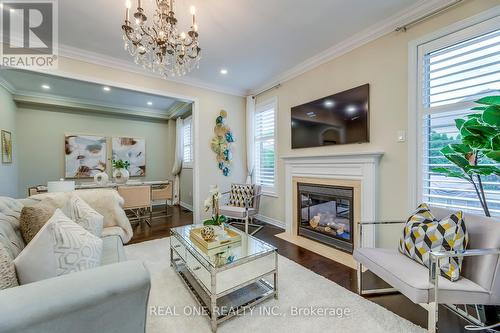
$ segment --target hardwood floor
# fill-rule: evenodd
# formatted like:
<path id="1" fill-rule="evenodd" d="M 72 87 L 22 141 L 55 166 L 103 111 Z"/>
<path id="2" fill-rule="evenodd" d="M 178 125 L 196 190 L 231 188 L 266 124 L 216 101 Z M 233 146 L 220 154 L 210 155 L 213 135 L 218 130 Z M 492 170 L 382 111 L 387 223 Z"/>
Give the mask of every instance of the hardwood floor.
<path id="1" fill-rule="evenodd" d="M 356 271 L 348 267 L 274 236 L 284 231 L 283 229 L 263 223 L 264 227 L 255 236 L 278 248 L 279 254 L 289 259 L 353 292 L 357 291 Z M 169 237 L 171 228 L 193 223 L 193 217 L 191 212 L 179 207 L 169 208 L 170 217 L 154 217 L 150 228 L 145 222 L 134 227 L 134 236 L 130 243 L 137 243 L 160 238 Z M 400 294 L 393 294 L 365 297 L 378 304 L 420 326 L 427 327 L 427 312 L 419 306 L 414 304 L 404 296 Z M 469 332 L 462 328 L 468 323 L 444 307 L 439 308 L 439 333 L 450 333 Z M 384 283 L 374 275 L 369 273 L 364 276 L 364 283 L 370 286 L 384 287 Z M 154 214 L 158 214 L 163 210 L 157 207 Z"/>

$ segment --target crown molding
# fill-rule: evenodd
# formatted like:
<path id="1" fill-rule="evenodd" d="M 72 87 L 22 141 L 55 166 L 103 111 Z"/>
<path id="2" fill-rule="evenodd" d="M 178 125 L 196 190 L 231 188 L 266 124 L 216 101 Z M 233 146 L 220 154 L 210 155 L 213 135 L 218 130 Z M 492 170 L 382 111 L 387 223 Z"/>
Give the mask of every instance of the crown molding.
<path id="1" fill-rule="evenodd" d="M 209 83 L 196 79 L 184 76 L 183 77 L 165 78 L 159 74 L 146 70 L 132 62 L 98 53 L 92 52 L 59 43 L 59 56 L 92 64 L 104 66 L 123 71 L 139 74 L 145 76 L 183 84 L 196 87 L 221 93 L 238 96 L 246 96 L 247 91 L 245 90 L 228 87 Z"/>
<path id="2" fill-rule="evenodd" d="M 4 78 L 1 75 L 0 78 L 0 86 L 1 86 L 7 90 L 10 94 L 14 94 L 15 92 L 15 87 L 9 82 Z"/>
<path id="3" fill-rule="evenodd" d="M 25 91 L 13 91 L 13 100 L 20 105 L 27 106 L 42 106 L 57 107 L 65 109 L 88 110 L 95 112 L 107 114 L 122 115 L 133 116 L 133 117 L 154 119 L 161 120 L 168 120 L 169 116 L 165 113 L 159 111 L 155 112 L 151 110 L 134 107 L 123 107 L 118 105 L 102 103 L 95 103 L 95 102 L 83 99 L 77 99 L 41 93 L 36 93 Z"/>
<path id="4" fill-rule="evenodd" d="M 250 91 L 252 95 L 269 89 L 276 85 L 281 84 L 334 59 L 339 57 L 359 47 L 395 31 L 396 27 L 403 26 L 407 23 L 415 19 L 429 14 L 447 6 L 452 3 L 456 2 L 456 0 L 421 0 L 410 7 L 386 19 L 377 23 L 366 29 L 308 59 L 284 72 L 275 76 L 260 86 Z"/>

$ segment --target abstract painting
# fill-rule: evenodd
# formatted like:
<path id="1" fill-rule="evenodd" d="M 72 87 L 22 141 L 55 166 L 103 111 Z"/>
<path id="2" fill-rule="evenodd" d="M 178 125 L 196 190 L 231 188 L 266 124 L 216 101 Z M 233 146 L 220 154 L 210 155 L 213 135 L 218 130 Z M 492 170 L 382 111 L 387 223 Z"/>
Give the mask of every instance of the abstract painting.
<path id="1" fill-rule="evenodd" d="M 1 130 L 1 139 L 2 159 L 2 163 L 7 164 L 13 163 L 12 162 L 12 137 L 11 132 Z"/>
<path id="2" fill-rule="evenodd" d="M 86 178 L 91 177 L 100 172 L 105 172 L 106 169 L 107 153 L 106 137 L 101 136 L 81 135 L 65 135 L 65 178 Z"/>
<path id="3" fill-rule="evenodd" d="M 145 139 L 141 138 L 119 137 L 113 137 L 112 140 L 112 160 L 119 160 L 128 161 L 130 165 L 128 170 L 131 176 L 146 176 L 146 156 Z"/>

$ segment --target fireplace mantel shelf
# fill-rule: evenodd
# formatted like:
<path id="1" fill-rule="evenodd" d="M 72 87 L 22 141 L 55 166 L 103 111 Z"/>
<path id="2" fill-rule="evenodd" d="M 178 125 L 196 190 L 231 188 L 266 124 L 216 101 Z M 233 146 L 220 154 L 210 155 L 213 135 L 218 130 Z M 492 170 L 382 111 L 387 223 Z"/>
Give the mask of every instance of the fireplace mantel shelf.
<path id="1" fill-rule="evenodd" d="M 379 158 L 384 155 L 384 151 L 367 151 L 363 152 L 354 152 L 332 153 L 325 154 L 303 155 L 283 155 L 279 158 L 286 161 L 310 159 L 333 158 L 338 157 L 338 158 L 361 157 L 374 157 Z"/>

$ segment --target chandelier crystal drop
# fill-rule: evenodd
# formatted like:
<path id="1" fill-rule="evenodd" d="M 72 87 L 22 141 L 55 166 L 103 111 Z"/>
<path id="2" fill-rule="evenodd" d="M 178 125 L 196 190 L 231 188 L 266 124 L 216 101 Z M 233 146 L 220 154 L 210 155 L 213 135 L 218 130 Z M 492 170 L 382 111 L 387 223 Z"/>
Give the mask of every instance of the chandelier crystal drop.
<path id="1" fill-rule="evenodd" d="M 192 23 L 190 30 L 186 33 L 177 31 L 177 21 L 174 11 L 174 0 L 153 0 L 157 4 L 152 17 L 149 21 L 142 6 L 142 0 L 137 0 L 137 8 L 131 19 L 130 10 L 132 6 L 131 0 L 126 0 L 126 6 L 125 22 L 122 26 L 123 33 L 124 47 L 133 56 L 136 63 L 151 71 L 158 72 L 165 76 L 183 76 L 195 68 L 199 68 L 199 63 L 201 56 L 201 50 L 199 46 L 198 33 L 198 28 L 195 17 L 195 8 L 191 6 Z"/>

